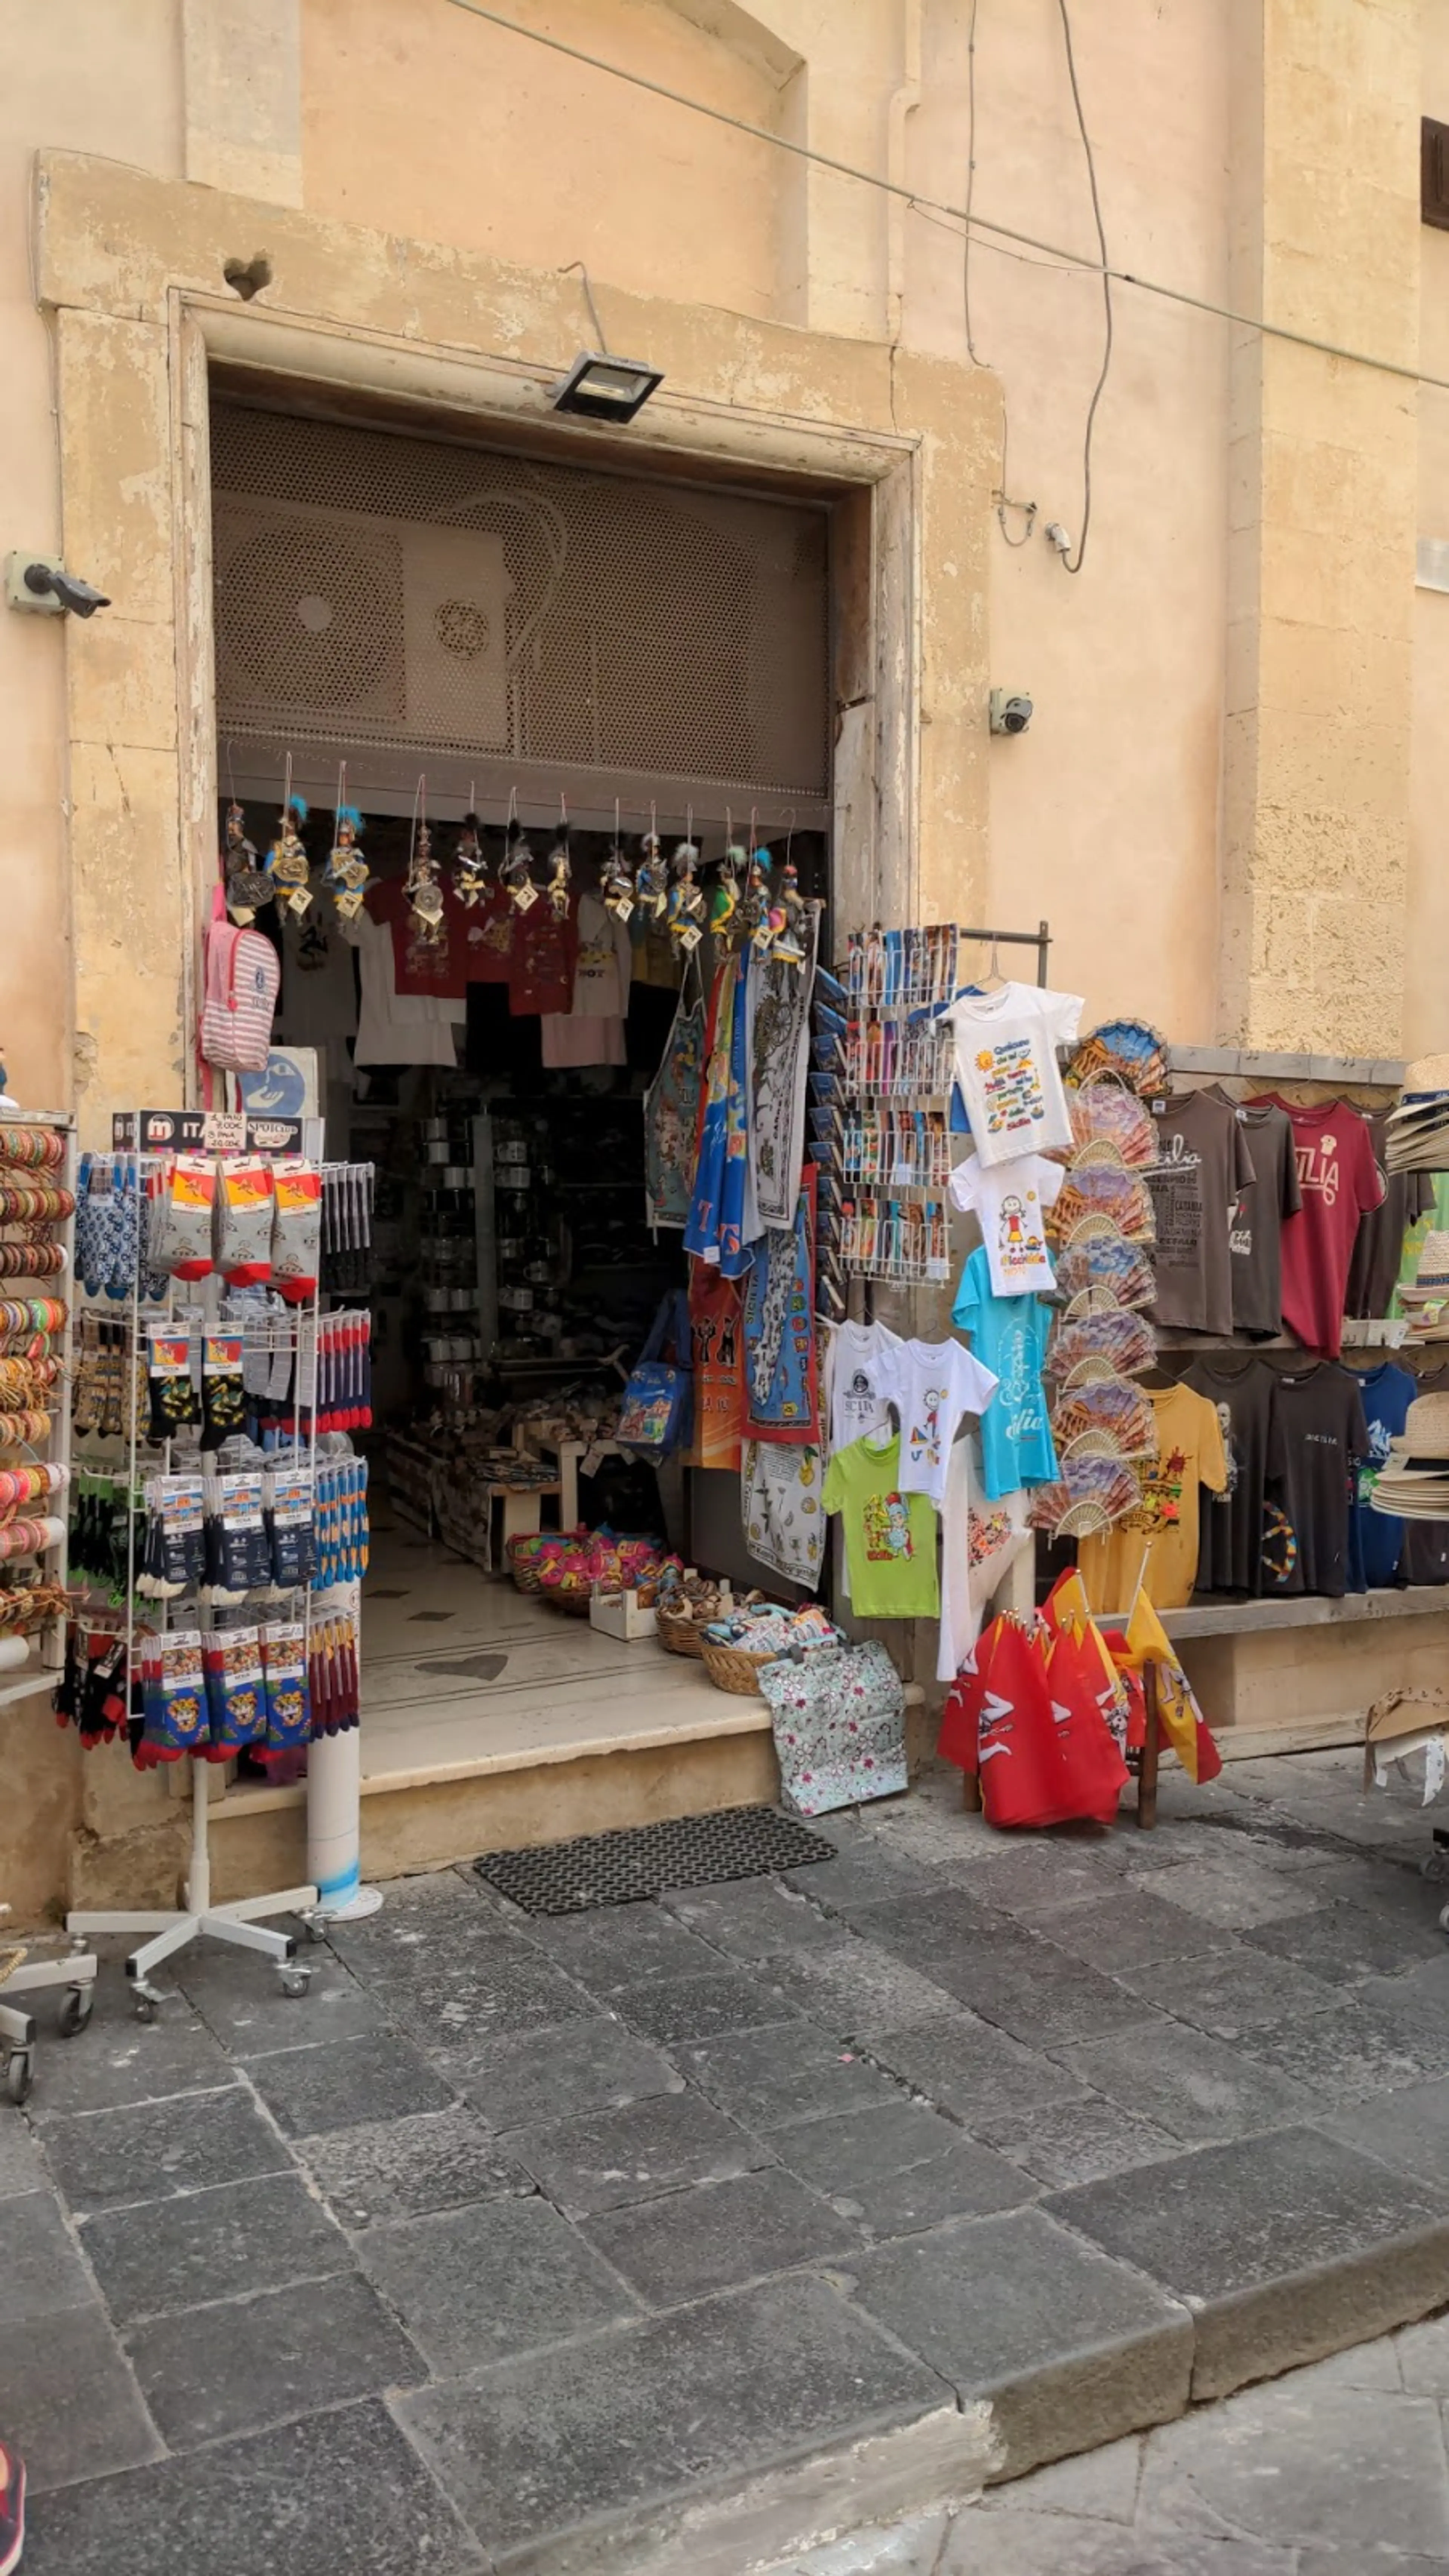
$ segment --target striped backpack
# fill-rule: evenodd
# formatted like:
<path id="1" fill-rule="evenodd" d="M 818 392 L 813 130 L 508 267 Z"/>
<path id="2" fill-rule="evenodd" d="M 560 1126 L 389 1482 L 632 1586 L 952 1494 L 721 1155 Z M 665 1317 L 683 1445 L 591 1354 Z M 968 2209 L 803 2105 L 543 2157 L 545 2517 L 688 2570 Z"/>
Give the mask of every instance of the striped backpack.
<path id="1" fill-rule="evenodd" d="M 280 985 L 280 967 L 275 947 L 263 934 L 231 923 L 227 917 L 223 890 L 219 885 L 214 889 L 212 917 L 205 934 L 205 984 L 200 1026 L 200 1052 L 206 1066 L 231 1072 L 264 1070 L 268 1062 L 273 1017 Z"/>

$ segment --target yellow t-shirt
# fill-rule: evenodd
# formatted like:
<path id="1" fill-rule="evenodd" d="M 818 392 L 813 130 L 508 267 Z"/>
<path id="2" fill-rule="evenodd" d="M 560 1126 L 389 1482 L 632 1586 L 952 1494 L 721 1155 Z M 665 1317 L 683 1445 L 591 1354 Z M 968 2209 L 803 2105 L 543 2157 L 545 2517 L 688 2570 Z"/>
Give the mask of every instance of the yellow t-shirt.
<path id="1" fill-rule="evenodd" d="M 1137 1586 L 1144 1542 L 1148 1550 L 1142 1589 L 1159 1610 L 1186 1606 L 1194 1588 L 1198 1561 L 1200 1487 L 1222 1494 L 1227 1488 L 1227 1467 L 1217 1412 L 1210 1402 L 1182 1384 L 1163 1390 L 1146 1389 L 1156 1417 L 1157 1455 L 1144 1477 L 1142 1502 L 1107 1534 L 1084 1539 L 1079 1550 L 1079 1565 L 1093 1611 L 1125 1610 Z"/>

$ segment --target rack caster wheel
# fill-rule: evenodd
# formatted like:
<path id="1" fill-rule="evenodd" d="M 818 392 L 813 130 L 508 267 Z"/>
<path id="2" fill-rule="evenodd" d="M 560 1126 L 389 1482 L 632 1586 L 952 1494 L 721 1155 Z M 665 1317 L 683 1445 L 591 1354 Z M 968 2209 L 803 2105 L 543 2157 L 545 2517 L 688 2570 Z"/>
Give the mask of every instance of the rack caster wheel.
<path id="1" fill-rule="evenodd" d="M 12 2050 L 7 2060 L 4 2076 L 5 2097 L 16 2107 L 23 2106 L 32 2089 L 34 2069 L 33 2051 L 28 2047 Z"/>
<path id="2" fill-rule="evenodd" d="M 1439 1928 L 1449 1934 L 1449 1905 L 1441 1910 L 1438 1918 Z"/>
<path id="3" fill-rule="evenodd" d="M 305 1967 L 287 1966 L 279 1970 L 281 1992 L 286 1998 L 297 1999 L 307 1996 L 309 1990 L 311 1971 Z"/>
<path id="4" fill-rule="evenodd" d="M 133 2005 L 134 2017 L 142 2023 L 151 2024 L 157 2020 L 159 2009 L 159 1999 L 153 1995 L 142 1993 L 138 1991 L 135 1996 Z"/>
<path id="5" fill-rule="evenodd" d="M 92 2015 L 94 2000 L 93 1988 L 76 1986 L 69 1989 L 61 2002 L 57 2019 L 58 2033 L 63 2038 L 74 2037 L 84 2030 Z"/>

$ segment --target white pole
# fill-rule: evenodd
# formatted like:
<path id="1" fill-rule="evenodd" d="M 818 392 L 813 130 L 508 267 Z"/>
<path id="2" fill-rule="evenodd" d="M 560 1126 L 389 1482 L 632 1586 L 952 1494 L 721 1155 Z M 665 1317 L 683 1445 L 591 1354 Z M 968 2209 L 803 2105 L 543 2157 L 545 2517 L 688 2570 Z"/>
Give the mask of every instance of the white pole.
<path id="1" fill-rule="evenodd" d="M 210 1910 L 211 1896 L 209 1854 L 209 1764 L 199 1756 L 190 1755 L 192 1778 L 192 1836 L 190 1870 L 185 1896 L 187 1911 L 193 1915 L 204 1915 Z"/>
<path id="2" fill-rule="evenodd" d="M 356 1919 L 379 1910 L 383 1900 L 379 1891 L 361 1884 L 360 1835 L 361 1729 L 355 1726 L 342 1733 L 314 1738 L 309 1748 L 307 1790 L 308 1880 L 318 1891 L 319 1911 L 330 1918 Z M 358 1620 L 361 1584 L 348 1582 L 317 1598 L 316 1622 L 323 1625 L 332 1613 Z"/>

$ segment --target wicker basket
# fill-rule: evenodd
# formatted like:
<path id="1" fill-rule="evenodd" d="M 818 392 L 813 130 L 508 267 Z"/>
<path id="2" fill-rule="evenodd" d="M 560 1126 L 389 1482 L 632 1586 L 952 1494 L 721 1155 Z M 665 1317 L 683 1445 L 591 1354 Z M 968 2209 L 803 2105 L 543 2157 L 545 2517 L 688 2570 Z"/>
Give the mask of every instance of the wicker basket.
<path id="1" fill-rule="evenodd" d="M 721 1645 L 701 1636 L 699 1651 L 710 1679 L 720 1690 L 739 1696 L 763 1696 L 759 1689 L 758 1677 L 765 1666 L 779 1659 L 777 1651 L 755 1652 L 732 1646 Z"/>
<path id="2" fill-rule="evenodd" d="M 573 1615 L 588 1619 L 592 1594 L 592 1583 L 581 1586 L 565 1585 L 539 1586 L 539 1597 L 548 1605 Z"/>
<path id="3" fill-rule="evenodd" d="M 536 1548 L 534 1537 L 530 1534 L 513 1538 L 505 1543 L 505 1553 L 514 1585 L 521 1594 L 537 1594 L 542 1587 L 535 1556 L 527 1556 L 522 1552 L 527 1548 Z"/>
<path id="4" fill-rule="evenodd" d="M 656 1610 L 655 1638 L 666 1652 L 686 1659 L 702 1659 L 703 1654 L 699 1626 L 688 1616 Z"/>

